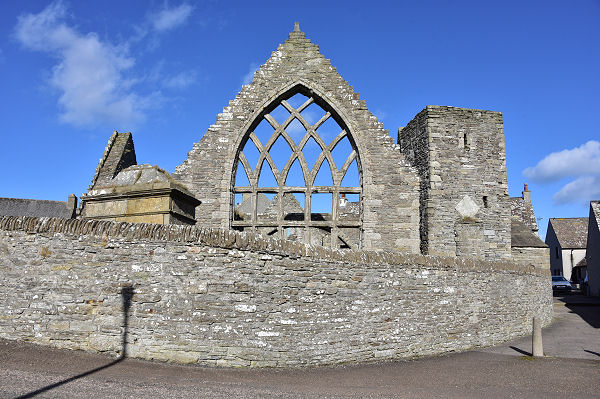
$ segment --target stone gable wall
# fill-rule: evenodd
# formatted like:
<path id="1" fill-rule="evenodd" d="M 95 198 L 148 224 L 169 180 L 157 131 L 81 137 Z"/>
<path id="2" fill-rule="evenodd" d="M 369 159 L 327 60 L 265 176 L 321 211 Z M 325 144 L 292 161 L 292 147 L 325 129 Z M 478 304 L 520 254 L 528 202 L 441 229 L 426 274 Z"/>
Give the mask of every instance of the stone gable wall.
<path id="1" fill-rule="evenodd" d="M 520 247 L 512 247 L 511 250 L 512 256 L 514 261 L 518 263 L 527 264 L 545 270 L 550 271 L 550 252 L 549 248 Z"/>
<path id="2" fill-rule="evenodd" d="M 91 191 L 97 184 L 105 184 L 115 177 L 118 172 L 127 167 L 137 164 L 133 140 L 131 133 L 119 133 L 115 131 L 109 140 L 104 152 L 103 156 L 100 160 L 89 188 Z"/>
<path id="3" fill-rule="evenodd" d="M 587 242 L 586 257 L 588 278 L 589 290 L 589 294 L 595 296 L 600 296 L 600 225 L 600 201 L 590 201 L 590 209 Z"/>
<path id="4" fill-rule="evenodd" d="M 532 203 L 530 201 L 526 201 L 523 197 L 510 197 L 511 216 L 516 218 L 526 224 L 533 232 L 537 232 L 539 230 Z"/>
<path id="5" fill-rule="evenodd" d="M 197 208 L 196 217 L 200 225 L 229 228 L 233 200 L 231 191 L 234 163 L 239 147 L 252 124 L 270 104 L 287 94 L 299 91 L 318 97 L 329 104 L 343 120 L 358 149 L 362 179 L 363 198 L 362 249 L 401 250 L 411 253 L 419 253 L 419 178 L 415 170 L 407 162 L 384 127 L 368 110 L 366 104 L 320 52 L 318 46 L 306 39 L 303 32 L 291 32 L 288 38 L 255 74 L 252 83 L 243 87 L 239 93 L 217 117 L 216 121 L 193 147 L 184 163 L 177 167 L 173 177 L 183 183 L 203 204 Z"/>
<path id="6" fill-rule="evenodd" d="M 0 219 L 0 337 L 66 348 L 117 354 L 122 350 L 123 310 L 121 292 L 131 286 L 133 293 L 127 328 L 128 354 L 133 357 L 206 365 L 283 367 L 378 361 L 443 353 L 498 343 L 531 332 L 531 318 L 538 314 L 547 325 L 552 318 L 552 297 L 548 271 L 508 262 L 402 254 L 398 252 L 340 251 L 262 237 L 254 234 L 193 226 L 157 225 L 41 218 L 7 217 Z"/>

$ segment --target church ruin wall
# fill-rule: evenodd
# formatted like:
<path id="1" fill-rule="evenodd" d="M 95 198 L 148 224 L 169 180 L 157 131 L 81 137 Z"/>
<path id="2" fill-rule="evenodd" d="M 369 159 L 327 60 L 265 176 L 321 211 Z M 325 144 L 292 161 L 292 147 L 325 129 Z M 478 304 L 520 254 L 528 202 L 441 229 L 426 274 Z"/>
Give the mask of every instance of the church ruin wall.
<path id="1" fill-rule="evenodd" d="M 341 251 L 223 229 L 192 226 L 138 224 L 85 220 L 13 217 L 0 218 L 0 302 L 0 337 L 63 348 L 118 354 L 122 350 L 123 326 L 122 291 L 127 288 L 133 291 L 126 338 L 128 355 L 139 358 L 217 366 L 289 367 L 389 360 L 464 350 L 494 344 L 531 332 L 531 317 L 540 316 L 546 325 L 552 318 L 552 297 L 548 271 L 511 262 L 478 260 L 469 258 L 423 256 L 390 251 Z"/>
<path id="2" fill-rule="evenodd" d="M 234 201 L 232 193 L 232 182 L 238 154 L 254 125 L 274 104 L 286 99 L 296 93 L 301 93 L 321 103 L 339 117 L 340 126 L 347 127 L 360 161 L 362 217 L 360 223 L 361 232 L 360 249 L 399 250 L 419 254 L 419 177 L 415 169 L 408 163 L 383 126 L 367 108 L 366 103 L 338 73 L 329 60 L 320 53 L 318 47 L 305 37 L 303 32 L 295 30 L 289 37 L 256 72 L 251 83 L 243 87 L 234 100 L 217 116 L 217 120 L 193 147 L 185 161 L 177 167 L 172 176 L 186 186 L 203 205 L 197 209 L 196 218 L 199 224 L 212 227 L 232 228 Z"/>

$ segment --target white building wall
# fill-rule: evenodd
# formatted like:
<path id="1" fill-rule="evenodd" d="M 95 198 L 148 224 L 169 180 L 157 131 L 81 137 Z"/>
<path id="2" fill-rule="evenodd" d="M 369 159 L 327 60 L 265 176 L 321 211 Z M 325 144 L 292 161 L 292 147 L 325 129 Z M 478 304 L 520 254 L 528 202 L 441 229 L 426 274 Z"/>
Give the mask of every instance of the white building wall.
<path id="1" fill-rule="evenodd" d="M 586 249 L 564 249 L 561 251 L 562 265 L 562 274 L 567 280 L 571 280 L 572 270 L 575 265 L 585 257 Z"/>

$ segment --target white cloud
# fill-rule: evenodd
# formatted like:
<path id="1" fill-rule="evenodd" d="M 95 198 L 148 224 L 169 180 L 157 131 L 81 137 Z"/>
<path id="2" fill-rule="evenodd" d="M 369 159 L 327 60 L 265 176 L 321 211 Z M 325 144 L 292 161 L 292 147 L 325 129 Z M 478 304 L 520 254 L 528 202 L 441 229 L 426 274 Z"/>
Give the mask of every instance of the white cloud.
<path id="1" fill-rule="evenodd" d="M 558 152 L 551 153 L 543 159 L 534 167 L 527 168 L 523 171 L 523 175 L 530 180 L 540 182 L 547 182 L 556 181 L 566 177 L 573 177 L 582 176 L 590 174 L 600 174 L 600 142 L 592 140 L 579 147 L 572 149 L 568 149 Z"/>
<path id="2" fill-rule="evenodd" d="M 578 147 L 549 154 L 535 166 L 527 168 L 523 171 L 523 175 L 534 182 L 543 183 L 552 183 L 568 177 L 570 181 L 552 196 L 554 204 L 580 203 L 587 204 L 591 200 L 600 199 L 600 141 L 591 140 Z"/>
<path id="3" fill-rule="evenodd" d="M 248 72 L 243 76 L 242 81 L 242 85 L 247 85 L 251 83 L 253 79 L 255 73 L 259 68 L 259 64 L 255 63 L 251 63 Z"/>
<path id="4" fill-rule="evenodd" d="M 16 39 L 25 47 L 32 50 L 50 53 L 59 61 L 53 68 L 49 81 L 50 85 L 61 93 L 58 102 L 63 109 L 60 117 L 63 122 L 78 126 L 92 126 L 98 122 L 113 123 L 119 127 L 128 128 L 133 124 L 143 121 L 147 110 L 160 101 L 160 93 L 143 96 L 136 93 L 131 89 L 136 79 L 126 77 L 125 73 L 131 69 L 135 62 L 134 58 L 129 55 L 127 48 L 103 41 L 94 33 L 82 34 L 65 22 L 66 8 L 62 2 L 58 1 L 51 4 L 38 14 L 29 14 L 20 16 L 15 30 Z"/>
<path id="5" fill-rule="evenodd" d="M 556 193 L 553 196 L 553 201 L 555 204 L 578 203 L 586 205 L 592 200 L 596 200 L 600 199 L 600 176 L 584 176 L 586 177 L 581 177 L 567 184 Z"/>
<path id="6" fill-rule="evenodd" d="M 197 82 L 197 74 L 191 70 L 186 72 L 182 72 L 170 77 L 165 78 L 163 81 L 163 86 L 170 89 L 183 89 Z"/>
<path id="7" fill-rule="evenodd" d="M 188 4 L 184 3 L 179 6 L 172 8 L 166 8 L 156 13 L 151 16 L 151 21 L 153 29 L 159 32 L 170 30 L 184 24 L 191 14 L 194 8 Z"/>
<path id="8" fill-rule="evenodd" d="M 310 109 L 304 109 L 306 110 L 302 112 L 302 116 L 309 124 L 313 125 L 324 115 L 318 115 L 317 113 Z"/>

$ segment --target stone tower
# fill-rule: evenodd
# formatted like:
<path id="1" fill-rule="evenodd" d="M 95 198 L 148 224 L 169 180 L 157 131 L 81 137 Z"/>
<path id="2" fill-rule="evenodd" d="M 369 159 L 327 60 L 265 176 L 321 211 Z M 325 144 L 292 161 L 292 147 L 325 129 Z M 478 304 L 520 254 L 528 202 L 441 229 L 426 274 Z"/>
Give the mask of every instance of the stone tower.
<path id="1" fill-rule="evenodd" d="M 420 226 L 421 250 L 422 254 L 454 256 L 474 256 L 495 259 L 509 258 L 511 251 L 510 233 L 511 223 L 506 170 L 505 147 L 502 114 L 498 112 L 442 106 L 427 106 L 405 127 L 398 130 L 398 143 L 403 153 L 417 169 L 421 178 L 420 203 Z"/>

